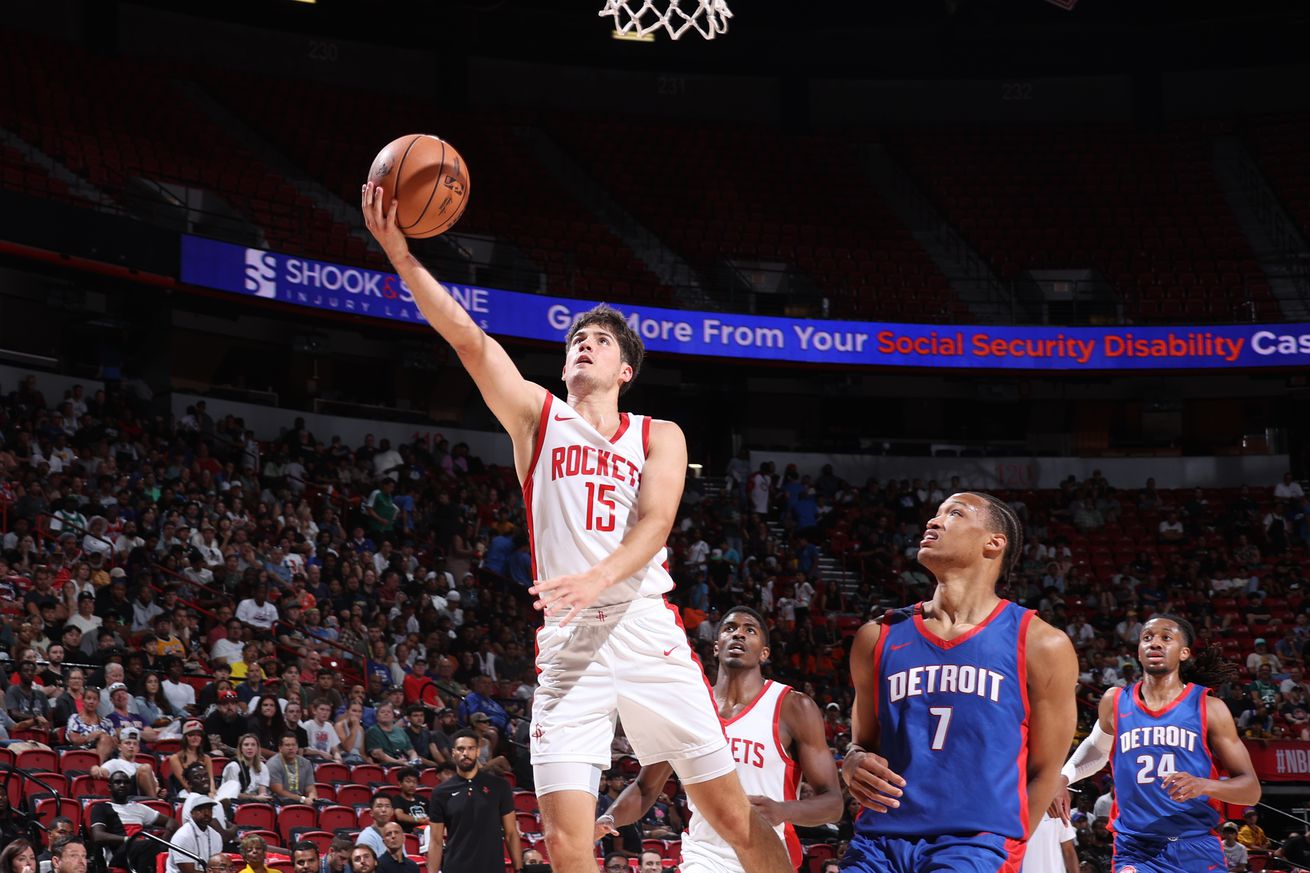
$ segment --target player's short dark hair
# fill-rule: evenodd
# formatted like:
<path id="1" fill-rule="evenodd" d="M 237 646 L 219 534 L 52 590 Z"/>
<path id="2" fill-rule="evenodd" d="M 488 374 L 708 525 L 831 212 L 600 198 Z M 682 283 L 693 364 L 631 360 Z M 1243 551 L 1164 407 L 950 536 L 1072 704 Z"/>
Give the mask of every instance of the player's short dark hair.
<path id="1" fill-rule="evenodd" d="M 401 767 L 396 772 L 397 783 L 407 778 L 411 777 L 417 780 L 420 776 L 419 771 L 412 767 Z"/>
<path id="2" fill-rule="evenodd" d="M 50 852 L 53 857 L 62 858 L 64 851 L 72 844 L 82 845 L 85 851 L 86 845 L 83 839 L 77 836 L 69 836 L 58 839 L 50 845 Z"/>
<path id="3" fill-rule="evenodd" d="M 390 792 L 379 790 L 370 798 L 370 807 L 377 803 L 380 800 L 385 800 L 389 804 L 394 806 L 394 801 Z"/>
<path id="4" fill-rule="evenodd" d="M 305 851 L 312 851 L 317 858 L 319 854 L 317 845 L 311 841 L 302 839 L 292 846 L 292 855 L 298 852 Z"/>
<path id="5" fill-rule="evenodd" d="M 353 839 L 347 836 L 337 836 L 332 839 L 329 848 L 333 851 L 349 850 L 354 848 L 355 842 Z"/>
<path id="6" fill-rule="evenodd" d="M 566 352 L 571 345 L 574 337 L 580 328 L 594 325 L 604 328 L 613 334 L 620 347 L 622 361 L 630 366 L 633 372 L 632 380 L 620 386 L 620 394 L 625 393 L 639 373 L 644 357 L 644 344 L 639 335 L 626 321 L 622 313 L 605 303 L 601 303 L 577 317 L 565 337 Z"/>
<path id="7" fill-rule="evenodd" d="M 461 738 L 468 738 L 473 739 L 476 743 L 480 744 L 481 738 L 477 732 L 471 728 L 465 728 L 458 731 L 450 737 L 452 746 Z"/>
<path id="8" fill-rule="evenodd" d="M 1010 575 L 1018 565 L 1023 552 L 1023 526 L 1016 513 L 1010 505 L 994 495 L 983 492 L 972 491 L 967 493 L 980 498 L 987 504 L 989 524 L 1007 538 L 1007 546 L 1002 556 L 1001 571 L 998 581 L 1008 581 Z"/>
<path id="9" fill-rule="evenodd" d="M 722 616 L 721 622 L 726 621 L 730 615 L 741 613 L 748 616 L 755 620 L 762 632 L 765 646 L 769 645 L 769 628 L 763 616 L 756 610 L 749 606 L 743 605 L 737 605 L 728 609 L 726 613 Z"/>

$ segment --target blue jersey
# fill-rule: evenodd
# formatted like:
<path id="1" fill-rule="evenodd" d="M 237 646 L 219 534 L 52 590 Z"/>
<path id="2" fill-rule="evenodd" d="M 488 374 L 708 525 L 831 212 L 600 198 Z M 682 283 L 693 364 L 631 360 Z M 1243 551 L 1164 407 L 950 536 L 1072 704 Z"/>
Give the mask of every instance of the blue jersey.
<path id="1" fill-rule="evenodd" d="M 1162 778 L 1172 772 L 1186 772 L 1202 778 L 1218 779 L 1218 773 L 1206 742 L 1206 687 L 1188 684 L 1176 700 L 1158 712 L 1148 709 L 1141 697 L 1140 682 L 1128 688 L 1116 691 L 1114 698 L 1114 746 L 1111 759 L 1115 796 L 1109 827 L 1116 833 L 1128 836 L 1167 838 L 1201 836 L 1215 833 L 1220 820 L 1219 803 L 1204 796 L 1180 803 L 1171 799 L 1161 785 Z"/>
<path id="2" fill-rule="evenodd" d="M 880 754 L 887 759 L 889 768 L 903 776 L 907 785 L 899 807 L 885 813 L 863 812 L 856 821 L 856 832 L 867 837 L 890 836 L 914 837 L 987 832 L 1018 840 L 1026 839 L 1028 813 L 1026 761 L 1029 707 L 1026 683 L 1025 640 L 1032 612 L 1004 599 L 980 625 L 953 640 L 942 640 L 925 627 L 922 616 L 884 626 L 873 654 Z"/>

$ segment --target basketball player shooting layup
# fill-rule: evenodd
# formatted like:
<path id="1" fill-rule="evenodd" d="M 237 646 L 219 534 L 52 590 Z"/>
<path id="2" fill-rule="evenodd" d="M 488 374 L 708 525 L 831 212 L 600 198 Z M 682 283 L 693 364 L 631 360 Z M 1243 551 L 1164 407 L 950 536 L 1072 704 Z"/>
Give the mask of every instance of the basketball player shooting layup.
<path id="1" fill-rule="evenodd" d="M 834 760 L 826 742 L 823 720 L 814 701 L 786 685 L 764 679 L 760 666 L 769 656 L 768 632 L 758 612 L 740 605 L 728 611 L 720 623 L 715 649 L 720 667 L 714 688 L 714 697 L 742 785 L 750 794 L 751 802 L 775 828 L 787 847 L 793 871 L 802 863 L 801 847 L 792 825 L 816 826 L 840 820 L 844 809 Z M 681 873 L 739 873 L 742 869 L 732 849 L 701 816 L 693 801 L 693 815 L 682 841 Z M 638 820 L 655 803 L 672 771 L 667 762 L 644 766 L 636 780 L 625 788 L 605 815 L 597 819 L 596 839 Z M 813 797 L 797 800 L 797 787 L 802 776 L 813 790 Z"/>
<path id="2" fill-rule="evenodd" d="M 851 794 L 865 806 L 840 869 L 865 873 L 922 873 L 940 871 L 977 873 L 1018 870 L 1025 841 L 1056 794 L 1060 767 L 1075 731 L 1077 660 L 1069 638 L 1019 606 L 996 596 L 996 582 L 1011 571 L 1022 551 L 1022 527 L 1010 506 L 990 495 L 965 491 L 947 498 L 927 525 L 917 560 L 937 579 L 933 599 L 861 627 L 852 646 L 851 669 L 855 690 L 851 744 L 842 766 Z"/>
<path id="3" fill-rule="evenodd" d="M 1261 788 L 1247 750 L 1240 740 L 1229 708 L 1207 691 L 1237 677 L 1236 667 L 1224 661 L 1217 647 L 1194 652 L 1195 631 L 1188 620 L 1166 613 L 1149 618 L 1140 633 L 1138 655 L 1144 678 L 1128 688 L 1109 688 L 1100 702 L 1098 722 L 1062 770 L 1060 791 L 1051 812 L 1069 821 L 1068 785 L 1097 773 L 1109 760 L 1116 794 L 1109 827 L 1114 833 L 1113 870 L 1117 873 L 1178 873 L 1227 869 L 1221 841 L 1216 830 L 1220 821 L 1220 801 L 1247 806 L 1259 801 Z M 1230 775 L 1221 781 L 1219 767 Z"/>
<path id="4" fill-rule="evenodd" d="M 366 224 L 409 289 L 425 318 L 454 349 L 490 408 L 510 436 L 527 511 L 535 584 L 530 590 L 547 621 L 538 634 L 539 687 L 534 698 L 531 737 L 532 762 L 552 868 L 560 873 L 596 873 L 592 842 L 599 775 L 611 764 L 610 746 L 618 717 L 643 764 L 669 761 L 702 814 L 737 853 L 748 873 L 782 873 L 789 870 L 785 848 L 742 791 L 700 664 L 695 660 L 677 615 L 661 596 L 674 586 L 664 566 L 665 544 L 679 505 L 687 464 L 686 442 L 677 424 L 618 412 L 618 397 L 640 371 L 642 342 L 616 311 L 602 305 L 579 318 L 568 332 L 562 378 L 568 390 L 567 404 L 522 376 L 502 346 L 485 333 L 410 252 L 395 219 L 396 205 L 384 214 L 380 189 L 369 183 L 361 191 Z"/>

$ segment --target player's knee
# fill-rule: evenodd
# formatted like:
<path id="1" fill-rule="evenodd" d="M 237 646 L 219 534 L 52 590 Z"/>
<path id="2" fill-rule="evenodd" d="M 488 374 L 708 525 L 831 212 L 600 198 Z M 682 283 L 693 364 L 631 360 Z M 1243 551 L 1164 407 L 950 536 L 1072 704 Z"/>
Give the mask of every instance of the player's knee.
<path id="1" fill-rule="evenodd" d="M 543 826 L 543 835 L 550 858 L 562 861 L 566 859 L 574 860 L 585 857 L 589 859 L 594 857 L 591 831 L 584 832 L 548 823 Z"/>

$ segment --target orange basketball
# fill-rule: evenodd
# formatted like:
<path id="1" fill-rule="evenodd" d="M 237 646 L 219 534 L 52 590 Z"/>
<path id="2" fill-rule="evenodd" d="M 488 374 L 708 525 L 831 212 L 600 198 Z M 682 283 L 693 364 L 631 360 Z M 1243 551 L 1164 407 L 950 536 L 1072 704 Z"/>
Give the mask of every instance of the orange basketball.
<path id="1" fill-rule="evenodd" d="M 417 134 L 399 137 L 383 148 L 372 163 L 368 179 L 382 187 L 384 212 L 389 211 L 393 195 L 399 199 L 397 222 L 404 235 L 413 238 L 429 238 L 445 232 L 455 224 L 463 213 L 468 198 L 469 182 L 467 167 L 462 157 L 452 145 L 433 135 Z"/>

